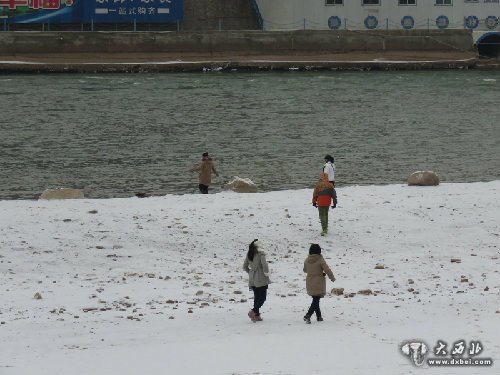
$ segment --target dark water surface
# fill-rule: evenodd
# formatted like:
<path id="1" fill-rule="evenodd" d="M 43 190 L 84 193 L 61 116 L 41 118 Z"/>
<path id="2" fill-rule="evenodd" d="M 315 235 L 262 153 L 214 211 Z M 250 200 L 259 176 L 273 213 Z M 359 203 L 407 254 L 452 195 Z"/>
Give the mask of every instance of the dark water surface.
<path id="1" fill-rule="evenodd" d="M 215 180 L 213 190 L 217 192 L 224 181 L 235 175 L 252 179 L 262 191 L 311 187 L 317 179 L 326 153 L 335 155 L 338 185 L 402 183 L 415 170 L 434 169 L 445 183 L 500 180 L 500 71 L 423 71 L 417 72 L 332 72 L 165 74 L 105 75 L 0 75 L 0 199 L 35 198 L 46 188 L 61 187 L 84 188 L 86 196 L 100 198 L 131 196 L 138 192 L 156 195 L 171 193 L 191 193 L 197 191 L 197 176 L 189 171 L 204 151 L 210 151 L 223 178 Z"/>

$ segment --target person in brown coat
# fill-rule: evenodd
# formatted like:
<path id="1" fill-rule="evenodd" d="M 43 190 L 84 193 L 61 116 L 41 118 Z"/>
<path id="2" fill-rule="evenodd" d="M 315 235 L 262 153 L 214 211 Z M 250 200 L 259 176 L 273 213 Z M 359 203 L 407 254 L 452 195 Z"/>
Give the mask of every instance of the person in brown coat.
<path id="1" fill-rule="evenodd" d="M 214 166 L 211 158 L 209 157 L 208 152 L 202 153 L 202 160 L 200 164 L 191 169 L 194 171 L 198 171 L 199 175 L 199 189 L 202 194 L 208 194 L 208 188 L 211 183 L 211 176 L 213 172 L 216 176 L 220 176 L 219 175 Z"/>
<path id="2" fill-rule="evenodd" d="M 324 297 L 326 293 L 326 281 L 325 277 L 327 274 L 331 281 L 334 282 L 335 278 L 330 268 L 321 254 L 321 247 L 317 244 L 311 244 L 308 258 L 305 260 L 303 270 L 307 274 L 306 279 L 306 284 L 307 292 L 312 298 L 312 302 L 308 311 L 304 317 L 304 321 L 308 324 L 311 323 L 310 319 L 313 313 L 315 313 L 318 321 L 323 321 L 319 304 L 320 302 L 320 298 Z"/>

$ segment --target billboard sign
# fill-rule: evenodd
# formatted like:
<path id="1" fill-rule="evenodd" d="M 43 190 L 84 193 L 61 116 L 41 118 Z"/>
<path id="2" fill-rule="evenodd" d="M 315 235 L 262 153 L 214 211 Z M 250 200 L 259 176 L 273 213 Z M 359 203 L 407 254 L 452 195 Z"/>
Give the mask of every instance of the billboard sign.
<path id="1" fill-rule="evenodd" d="M 107 23 L 122 23 L 131 22 L 162 23 L 181 21 L 183 14 L 183 0 L 0 0 L 0 18 L 10 23 L 88 23 L 92 22 Z"/>
<path id="2" fill-rule="evenodd" d="M 67 23 L 80 22 L 83 0 L 0 0 L 0 18 L 5 19 L 10 23 L 46 23 L 50 22 L 59 23 Z"/>
<path id="3" fill-rule="evenodd" d="M 135 20 L 138 22 L 173 22 L 182 19 L 183 9 L 181 0 L 93 0 L 91 1 L 87 0 L 88 2 L 85 6 L 85 13 L 84 17 L 87 23 L 91 20 L 97 22 L 131 22 Z"/>

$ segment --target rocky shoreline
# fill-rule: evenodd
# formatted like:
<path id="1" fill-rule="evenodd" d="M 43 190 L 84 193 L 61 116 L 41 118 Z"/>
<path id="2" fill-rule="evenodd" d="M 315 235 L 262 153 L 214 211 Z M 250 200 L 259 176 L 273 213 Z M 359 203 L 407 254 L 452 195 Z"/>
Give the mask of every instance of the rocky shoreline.
<path id="1" fill-rule="evenodd" d="M 4 56 L 0 58 L 0 73 L 8 74 L 41 73 L 152 73 L 203 72 L 212 71 L 223 72 L 246 71 L 374 71 L 468 69 L 499 69 L 500 61 L 496 60 L 481 60 L 473 53 L 414 53 L 352 53 L 317 55 L 261 55 L 241 56 L 219 55 L 197 55 L 153 54 L 77 54 Z"/>
<path id="2" fill-rule="evenodd" d="M 257 61 L 242 62 L 232 61 L 194 62 L 152 63 L 118 63 L 100 64 L 96 63 L 84 64 L 48 64 L 28 63 L 20 64 L 0 63 L 0 72 L 5 73 L 166 73 L 219 71 L 223 72 L 240 71 L 323 71 L 327 70 L 336 71 L 370 71 L 375 70 L 384 71 L 407 70 L 463 69 L 477 68 L 476 60 L 449 61 L 405 62 L 333 62 L 329 61 L 319 62 L 299 62 L 283 61 L 279 62 Z"/>

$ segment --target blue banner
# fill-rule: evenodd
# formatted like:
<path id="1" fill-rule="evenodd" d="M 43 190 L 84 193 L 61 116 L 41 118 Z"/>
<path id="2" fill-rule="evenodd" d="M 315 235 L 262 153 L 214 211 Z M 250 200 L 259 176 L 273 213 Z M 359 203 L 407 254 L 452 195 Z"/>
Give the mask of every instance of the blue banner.
<path id="1" fill-rule="evenodd" d="M 183 17 L 183 0 L 0 0 L 0 20 L 4 19 L 9 23 L 88 23 L 92 22 L 101 23 L 124 23 L 128 22 L 163 23 L 182 21 Z"/>
<path id="2" fill-rule="evenodd" d="M 183 10 L 182 0 L 87 0 L 84 17 L 85 22 L 92 20 L 95 22 L 130 22 L 135 20 L 138 22 L 173 22 L 178 20 L 182 20 Z"/>

